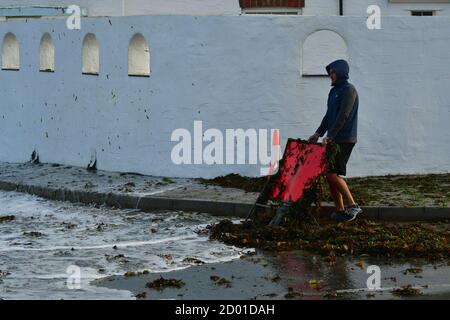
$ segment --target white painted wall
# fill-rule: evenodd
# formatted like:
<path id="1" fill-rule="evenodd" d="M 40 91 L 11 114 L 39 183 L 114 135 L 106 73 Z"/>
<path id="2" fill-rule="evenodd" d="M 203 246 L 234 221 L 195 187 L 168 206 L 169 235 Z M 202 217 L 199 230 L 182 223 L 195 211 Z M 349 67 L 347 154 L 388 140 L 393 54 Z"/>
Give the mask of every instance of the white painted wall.
<path id="1" fill-rule="evenodd" d="M 122 15 L 122 0 L 0 0 L 0 7 L 17 6 L 37 6 L 41 5 L 58 6 L 63 6 L 78 5 L 85 8 L 89 8 L 89 15 L 94 16 L 113 16 Z"/>
<path id="2" fill-rule="evenodd" d="M 239 15 L 241 11 L 238 0 L 0 0 L 0 7 L 4 6 L 37 5 L 51 5 L 66 6 L 74 4 L 87 8 L 90 16 L 110 16 L 133 15 Z M 446 0 L 428 0 L 429 3 L 392 3 L 387 0 L 344 0 L 344 14 L 352 16 L 366 16 L 366 10 L 369 5 L 376 5 L 380 6 L 383 15 L 410 15 L 410 10 L 438 10 L 437 14 L 450 16 L 450 3 Z M 339 15 L 339 0 L 305 0 L 305 7 L 302 11 L 303 15 Z"/>
<path id="3" fill-rule="evenodd" d="M 203 120 L 204 128 L 280 128 L 283 146 L 288 137 L 308 137 L 317 127 L 326 109 L 329 80 L 325 77 L 301 77 L 302 42 L 314 31 L 326 28 L 339 33 L 347 43 L 351 71 L 350 76 L 360 95 L 359 142 L 350 161 L 349 175 L 373 175 L 405 173 L 450 172 L 450 130 L 450 96 L 447 91 L 450 80 L 450 18 L 417 19 L 413 17 L 384 18 L 382 30 L 367 30 L 364 17 L 265 17 L 243 16 L 220 17 L 170 16 L 144 16 L 135 17 L 83 19 L 81 31 L 66 30 L 64 20 L 47 20 L 15 21 L 0 23 L 0 37 L 13 30 L 20 45 L 21 71 L 0 71 L 0 161 L 26 162 L 34 149 L 38 150 L 41 161 L 86 166 L 96 152 L 99 169 L 138 172 L 155 175 L 211 177 L 232 172 L 253 175 L 259 174 L 260 166 L 175 166 L 169 157 L 174 144 L 170 140 L 171 132 L 178 128 L 192 129 L 194 120 Z M 152 70 L 150 77 L 128 77 L 128 44 L 133 35 L 139 32 L 145 36 L 150 46 Z M 100 76 L 81 75 L 81 47 L 84 36 L 90 32 L 95 33 L 100 49 Z M 55 45 L 56 73 L 39 73 L 39 43 L 44 32 L 51 33 Z"/>
<path id="4" fill-rule="evenodd" d="M 159 0 L 125 0 L 126 15 L 158 14 L 170 14 L 193 15 L 236 15 L 241 13 L 241 11 L 238 0 Z"/>
<path id="5" fill-rule="evenodd" d="M 303 10 L 303 15 L 338 15 L 339 13 L 339 1 L 337 0 L 305 0 L 305 7 Z"/>
<path id="6" fill-rule="evenodd" d="M 237 15 L 241 12 L 238 0 L 55 0 L 0 0 L 0 7 L 5 6 L 53 5 L 62 6 L 67 6 L 75 4 L 88 9 L 89 16 L 111 16 L 134 15 L 159 15 L 163 14 L 186 15 Z"/>

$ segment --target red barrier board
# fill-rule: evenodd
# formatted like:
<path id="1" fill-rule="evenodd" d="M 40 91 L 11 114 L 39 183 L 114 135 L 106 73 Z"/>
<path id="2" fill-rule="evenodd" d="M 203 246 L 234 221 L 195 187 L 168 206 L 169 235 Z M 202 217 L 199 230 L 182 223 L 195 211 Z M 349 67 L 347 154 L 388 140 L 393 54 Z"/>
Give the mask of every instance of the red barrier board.
<path id="1" fill-rule="evenodd" d="M 309 187 L 310 182 L 316 179 L 325 172 L 327 166 L 326 155 L 326 147 L 318 144 L 309 143 L 301 140 L 289 139 L 284 153 L 283 158 L 280 162 L 279 172 L 273 177 L 268 195 L 268 200 L 277 201 L 289 201 L 296 202 L 300 200 L 303 194 L 305 189 Z"/>

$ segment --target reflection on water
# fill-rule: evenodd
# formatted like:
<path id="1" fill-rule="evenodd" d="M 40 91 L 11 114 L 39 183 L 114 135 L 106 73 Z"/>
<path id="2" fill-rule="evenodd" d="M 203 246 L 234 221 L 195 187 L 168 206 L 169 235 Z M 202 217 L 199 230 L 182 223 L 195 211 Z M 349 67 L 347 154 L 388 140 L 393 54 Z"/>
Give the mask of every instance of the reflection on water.
<path id="1" fill-rule="evenodd" d="M 419 288 L 422 293 L 432 297 L 450 299 L 450 265 L 445 261 L 433 264 L 422 259 L 396 259 L 365 257 L 339 257 L 330 262 L 329 258 L 304 252 L 285 252 L 278 254 L 266 254 L 274 273 L 279 274 L 286 287 L 290 287 L 303 294 L 303 299 L 322 299 L 327 292 L 337 292 L 337 298 L 346 299 L 365 299 L 369 297 L 375 299 L 389 299 L 393 298 L 391 291 L 396 288 L 408 285 Z M 368 271 L 368 267 L 374 265 L 380 267 L 380 280 L 381 290 L 368 290 L 367 281 L 373 273 Z M 417 273 L 407 270 L 418 270 Z"/>
<path id="2" fill-rule="evenodd" d="M 145 213 L 135 210 L 117 210 L 74 205 L 69 203 L 48 201 L 34 196 L 12 192 L 0 192 L 0 216 L 13 215 L 16 220 L 0 223 L 0 299 L 128 299 L 133 297 L 130 292 L 96 287 L 89 284 L 91 280 L 111 275 L 123 274 L 128 271 L 139 271 L 162 272 L 185 268 L 193 263 L 191 258 L 195 258 L 207 263 L 226 261 L 239 258 L 241 254 L 239 249 L 208 240 L 207 235 L 196 232 L 218 219 L 207 215 L 178 212 Z M 81 268 L 81 290 L 71 290 L 67 288 L 67 268 L 73 264 Z"/>

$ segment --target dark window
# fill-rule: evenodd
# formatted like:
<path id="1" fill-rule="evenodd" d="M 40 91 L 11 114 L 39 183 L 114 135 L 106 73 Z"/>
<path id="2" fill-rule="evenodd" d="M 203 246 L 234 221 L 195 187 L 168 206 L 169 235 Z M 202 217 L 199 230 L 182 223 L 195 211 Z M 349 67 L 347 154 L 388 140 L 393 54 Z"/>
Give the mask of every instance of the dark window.
<path id="1" fill-rule="evenodd" d="M 244 13 L 247 14 L 258 14 L 277 15 L 300 15 L 301 13 L 301 11 L 300 10 L 290 11 L 282 11 L 284 10 L 276 11 L 257 11 L 259 10 L 249 11 L 245 10 Z"/>
<path id="2" fill-rule="evenodd" d="M 243 13 L 248 14 L 268 14 L 297 15 L 301 14 L 301 10 L 305 7 L 305 0 L 238 0 Z"/>
<path id="3" fill-rule="evenodd" d="M 434 16 L 434 11 L 430 11 L 428 10 L 426 11 L 411 11 L 411 15 L 414 16 Z"/>

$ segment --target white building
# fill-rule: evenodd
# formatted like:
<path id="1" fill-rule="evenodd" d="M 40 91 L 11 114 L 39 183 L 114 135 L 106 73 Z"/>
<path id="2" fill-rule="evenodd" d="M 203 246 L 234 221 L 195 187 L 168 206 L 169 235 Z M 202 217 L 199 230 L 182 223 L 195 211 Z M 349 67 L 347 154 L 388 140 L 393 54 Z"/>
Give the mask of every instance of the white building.
<path id="1" fill-rule="evenodd" d="M 21 16 L 37 16 L 56 15 L 59 11 L 53 8 L 63 9 L 70 5 L 77 5 L 84 8 L 86 14 L 90 16 L 159 15 L 237 15 L 243 13 L 253 13 L 268 14 L 273 13 L 282 14 L 366 16 L 366 8 L 370 5 L 379 5 L 382 15 L 412 15 L 421 16 L 425 15 L 450 16 L 450 0 L 296 0 L 292 1 L 282 0 L 263 0 L 259 1 L 239 0 L 0 0 L 0 16 L 8 16 L 12 17 Z M 19 12 L 16 7 L 23 7 Z"/>

